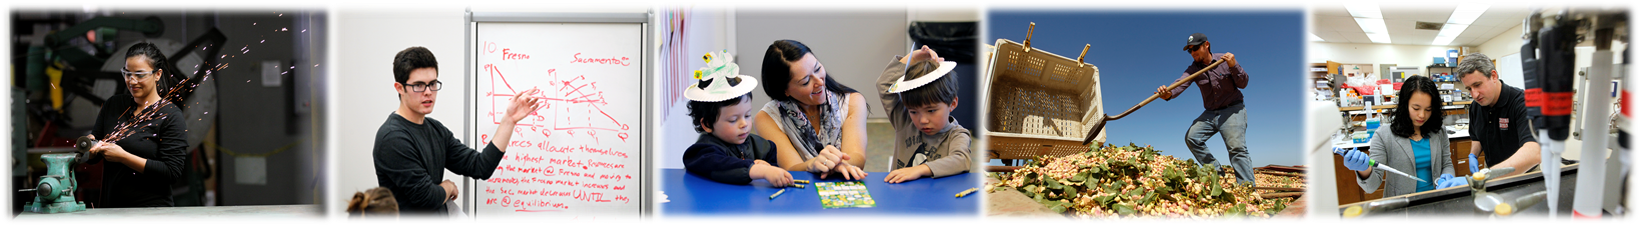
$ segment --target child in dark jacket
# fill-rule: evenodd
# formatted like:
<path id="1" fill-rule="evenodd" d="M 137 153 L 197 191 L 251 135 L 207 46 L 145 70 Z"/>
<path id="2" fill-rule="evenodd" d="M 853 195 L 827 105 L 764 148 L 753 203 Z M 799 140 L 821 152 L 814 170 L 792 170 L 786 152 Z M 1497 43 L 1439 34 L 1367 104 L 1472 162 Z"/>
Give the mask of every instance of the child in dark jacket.
<path id="1" fill-rule="evenodd" d="M 789 172 L 779 167 L 772 142 L 750 133 L 753 122 L 750 91 L 757 83 L 753 77 L 738 74 L 738 68 L 726 52 L 716 52 L 704 56 L 709 66 L 696 72 L 695 79 L 701 79 L 699 83 L 690 85 L 685 91 L 685 97 L 691 99 L 688 108 L 695 130 L 701 134 L 695 143 L 686 149 L 683 158 L 686 170 L 690 173 L 716 181 L 731 184 L 749 184 L 752 180 L 763 179 L 777 187 L 783 187 L 791 184 L 793 178 Z"/>

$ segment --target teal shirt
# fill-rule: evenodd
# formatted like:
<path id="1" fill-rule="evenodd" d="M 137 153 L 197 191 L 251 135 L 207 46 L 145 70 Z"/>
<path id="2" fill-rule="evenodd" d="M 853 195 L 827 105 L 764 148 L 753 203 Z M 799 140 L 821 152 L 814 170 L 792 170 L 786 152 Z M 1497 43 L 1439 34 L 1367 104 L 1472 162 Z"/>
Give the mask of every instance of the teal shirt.
<path id="1" fill-rule="evenodd" d="M 1415 192 L 1421 192 L 1435 189 L 1432 176 L 1432 171 L 1430 143 L 1430 138 L 1426 137 L 1423 139 L 1415 141 L 1410 141 L 1413 151 L 1415 162 L 1415 174 L 1418 178 L 1429 182 L 1419 183 L 1416 188 Z"/>

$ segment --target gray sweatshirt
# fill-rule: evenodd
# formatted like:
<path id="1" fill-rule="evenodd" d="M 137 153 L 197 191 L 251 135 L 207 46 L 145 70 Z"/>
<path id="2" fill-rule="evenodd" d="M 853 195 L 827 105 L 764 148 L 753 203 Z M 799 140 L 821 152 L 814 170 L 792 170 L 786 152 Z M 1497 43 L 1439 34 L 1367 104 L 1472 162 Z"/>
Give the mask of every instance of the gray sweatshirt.
<path id="1" fill-rule="evenodd" d="M 899 62 L 900 56 L 896 56 L 886 67 L 877 82 L 877 89 L 895 132 L 896 143 L 891 167 L 895 170 L 920 165 L 928 165 L 934 177 L 941 177 L 968 172 L 972 164 L 969 156 L 970 150 L 971 132 L 963 127 L 953 118 L 948 118 L 948 125 L 935 135 L 923 135 L 913 123 L 906 107 L 901 104 L 898 94 L 888 92 L 889 88 L 904 75 L 906 64 Z"/>

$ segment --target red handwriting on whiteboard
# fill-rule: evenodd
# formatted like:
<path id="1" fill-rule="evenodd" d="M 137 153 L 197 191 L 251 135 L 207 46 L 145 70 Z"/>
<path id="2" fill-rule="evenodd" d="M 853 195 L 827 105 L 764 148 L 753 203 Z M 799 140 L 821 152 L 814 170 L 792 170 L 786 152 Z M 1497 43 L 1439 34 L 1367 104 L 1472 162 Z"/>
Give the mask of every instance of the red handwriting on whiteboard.
<path id="1" fill-rule="evenodd" d="M 623 152 L 614 150 L 609 148 L 605 148 L 601 149 L 594 147 L 587 147 L 583 145 L 581 148 L 582 151 L 586 153 L 590 153 L 599 155 L 612 156 L 623 158 L 627 158 L 627 154 Z"/>
<path id="2" fill-rule="evenodd" d="M 577 53 L 573 55 L 573 60 L 569 63 L 578 63 L 599 64 L 614 65 L 629 66 L 630 64 L 627 57 L 620 57 L 598 58 L 582 58 L 579 56 L 583 53 Z"/>
<path id="3" fill-rule="evenodd" d="M 510 48 L 502 48 L 502 60 L 526 60 L 530 58 L 530 56 L 526 54 L 519 53 L 510 51 Z"/>
<path id="4" fill-rule="evenodd" d="M 570 207 L 564 203 L 558 203 L 537 199 L 525 198 L 519 199 L 515 199 L 510 196 L 504 196 L 498 200 L 495 198 L 490 198 L 486 200 L 486 205 L 496 205 L 504 207 L 514 207 L 516 212 L 540 212 L 557 211 L 567 209 Z M 556 208 L 556 210 L 529 209 L 532 207 L 538 207 Z"/>
<path id="5" fill-rule="evenodd" d="M 523 120 L 515 123 L 514 135 L 525 135 L 529 132 L 538 133 L 545 137 L 551 137 L 555 131 L 562 131 L 566 134 L 576 136 L 578 131 L 590 137 L 595 142 L 600 142 L 599 131 L 608 131 L 614 133 L 605 133 L 626 142 L 629 137 L 630 125 L 623 123 L 601 108 L 609 103 L 595 81 L 590 81 L 585 74 L 566 79 L 559 78 L 557 69 L 547 69 L 545 73 L 550 87 L 534 87 L 542 89 L 535 97 L 544 102 L 542 108 Z M 506 103 L 516 96 L 519 89 L 526 89 L 513 87 L 499 66 L 485 63 L 484 68 L 491 76 L 491 85 L 485 93 L 491 100 L 491 109 L 484 113 L 492 120 L 492 124 L 501 125 L 501 116 Z M 483 136 L 481 140 L 488 140 L 489 136 Z"/>
<path id="6" fill-rule="evenodd" d="M 607 203 L 614 202 L 629 203 L 631 199 L 623 195 L 577 189 L 511 189 L 504 187 L 487 187 L 483 190 L 488 194 L 503 196 L 499 198 L 485 198 L 485 204 L 513 208 L 517 211 L 524 212 L 552 211 L 570 209 L 570 203 L 555 202 L 544 200 L 554 197 L 566 197 L 577 201 L 593 203 Z M 538 209 L 544 207 L 550 209 Z M 537 209 L 531 210 L 532 206 Z M 606 199 L 606 195 L 611 197 Z"/>

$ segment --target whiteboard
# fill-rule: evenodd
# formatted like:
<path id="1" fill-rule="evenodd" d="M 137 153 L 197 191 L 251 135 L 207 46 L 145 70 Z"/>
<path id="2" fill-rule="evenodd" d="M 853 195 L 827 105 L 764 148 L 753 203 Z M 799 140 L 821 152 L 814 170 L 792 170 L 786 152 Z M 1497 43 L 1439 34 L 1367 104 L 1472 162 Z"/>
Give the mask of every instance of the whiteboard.
<path id="1" fill-rule="evenodd" d="M 542 91 L 534 95 L 542 100 L 544 107 L 516 125 L 506 154 L 491 178 L 475 182 L 469 192 L 474 217 L 577 218 L 607 216 L 636 218 L 642 215 L 646 151 L 642 147 L 647 90 L 641 82 L 647 73 L 645 20 L 633 23 L 582 22 L 487 22 L 479 20 L 469 24 L 472 35 L 468 41 L 471 85 L 473 136 L 478 147 L 490 142 L 513 95 L 535 87 Z"/>
<path id="2" fill-rule="evenodd" d="M 1524 79 L 1522 63 L 1520 58 L 1520 54 L 1516 53 L 1517 54 L 1511 54 L 1497 59 L 1497 64 L 1494 70 L 1497 70 L 1499 79 L 1505 84 L 1524 89 Z"/>

